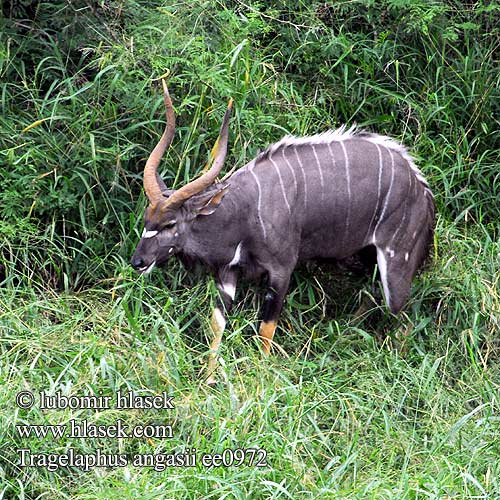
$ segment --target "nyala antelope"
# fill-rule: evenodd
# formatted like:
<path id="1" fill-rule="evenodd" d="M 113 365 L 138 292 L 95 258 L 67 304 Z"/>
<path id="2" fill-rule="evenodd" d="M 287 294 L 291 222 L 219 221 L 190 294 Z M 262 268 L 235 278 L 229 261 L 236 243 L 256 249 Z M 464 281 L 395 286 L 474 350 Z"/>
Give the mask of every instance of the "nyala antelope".
<path id="1" fill-rule="evenodd" d="M 210 168 L 198 178 L 177 190 L 169 190 L 157 172 L 161 158 L 173 139 L 175 128 L 175 115 L 166 84 L 162 79 L 166 112 L 166 128 L 144 167 L 144 189 L 149 201 L 144 217 L 144 231 L 131 261 L 132 266 L 143 274 L 175 255 L 186 265 L 199 261 L 214 273 L 220 297 L 211 318 L 212 340 L 208 361 L 209 383 L 213 383 L 217 357 L 228 313 L 234 299 L 239 272 L 255 277 L 267 277 L 268 288 L 262 307 L 262 320 L 259 331 L 264 353 L 269 354 L 278 319 L 293 270 L 299 261 L 315 259 L 345 259 L 369 248 L 375 256 L 385 298 L 391 312 L 397 314 L 407 301 L 413 277 L 425 259 L 433 235 L 434 203 L 430 188 L 405 147 L 390 138 L 345 127 L 302 138 L 287 136 L 269 147 L 250 162 L 220 182 L 216 180 L 223 166 L 228 144 L 228 128 L 232 105 L 232 99 L 225 113 Z"/>

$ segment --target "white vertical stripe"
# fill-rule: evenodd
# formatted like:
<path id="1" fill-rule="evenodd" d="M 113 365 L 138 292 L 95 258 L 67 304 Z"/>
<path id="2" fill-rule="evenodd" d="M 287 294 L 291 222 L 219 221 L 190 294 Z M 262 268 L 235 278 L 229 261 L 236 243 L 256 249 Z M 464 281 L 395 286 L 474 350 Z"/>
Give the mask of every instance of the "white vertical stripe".
<path id="1" fill-rule="evenodd" d="M 377 261 L 382 283 L 385 297 L 385 300 L 390 308 L 390 304 L 391 298 L 388 284 L 387 273 L 387 263 L 385 255 L 382 249 L 377 247 Z"/>
<path id="2" fill-rule="evenodd" d="M 285 188 L 280 171 L 277 165 L 271 157 L 269 157 L 269 160 L 274 167 L 278 175 L 279 181 L 284 199 L 289 213 L 291 214 L 291 208 L 287 198 Z"/>
<path id="3" fill-rule="evenodd" d="M 311 144 L 311 146 L 317 165 L 320 177 L 321 189 L 321 197 L 323 200 L 324 196 L 324 183 L 323 174 L 320 162 L 315 149 L 314 144 Z"/>
<path id="4" fill-rule="evenodd" d="M 295 193 L 295 197 L 297 194 L 297 181 L 294 169 L 292 165 L 290 163 L 285 153 L 285 148 L 286 150 L 285 146 L 282 150 L 282 155 L 292 175 L 294 183 Z"/>
<path id="5" fill-rule="evenodd" d="M 408 199 L 410 195 L 411 186 L 412 174 L 411 168 L 408 165 L 409 181 L 409 182 L 407 194 L 405 198 L 404 205 L 404 211 L 403 216 L 398 227 L 394 233 L 390 243 L 392 243 L 396 238 L 403 226 L 406 221 L 408 208 Z"/>
<path id="6" fill-rule="evenodd" d="M 376 233 L 379 226 L 382 221 L 386 211 L 391 193 L 393 184 L 394 176 L 394 159 L 392 151 L 390 149 L 386 148 L 390 155 L 391 159 L 391 178 L 389 188 L 385 197 L 384 205 L 379 219 L 374 230 L 373 238 L 374 242 L 376 238 Z"/>
<path id="7" fill-rule="evenodd" d="M 250 169 L 250 173 L 254 178 L 257 184 L 258 192 L 258 193 L 257 216 L 263 232 L 264 239 L 267 239 L 265 226 L 264 225 L 261 216 L 261 186 L 257 176 L 255 174 L 253 170 L 254 169 Z"/>
<path id="8" fill-rule="evenodd" d="M 333 163 L 333 167 L 332 167 L 335 172 L 336 166 L 336 162 L 337 164 L 335 157 L 334 152 L 333 152 L 331 147 L 331 143 L 329 143 L 327 144 L 329 151 L 330 155 L 332 163 Z"/>
<path id="9" fill-rule="evenodd" d="M 377 149 L 379 162 L 378 169 L 378 182 L 377 197 L 377 201 L 376 206 L 365 237 L 365 242 L 366 242 L 379 208 L 380 203 L 381 191 L 381 182 L 383 167 L 383 163 L 381 150 L 378 144 L 374 143 Z M 376 240 L 375 239 L 375 229 L 373 235 L 371 239 L 371 244 L 375 244 Z"/>
<path id="10" fill-rule="evenodd" d="M 302 162 L 295 146 L 293 146 L 293 150 L 298 164 L 302 173 L 303 178 L 304 192 L 304 210 L 307 206 L 307 187 L 306 176 L 304 168 Z"/>
<path id="11" fill-rule="evenodd" d="M 344 244 L 346 240 L 350 229 L 351 200 L 350 176 L 349 169 L 349 162 L 347 153 L 345 145 L 343 141 L 341 141 L 340 144 L 342 148 L 344 156 L 345 164 L 346 181 L 347 185 L 348 200 L 346 220 L 344 238 Z"/>
<path id="12" fill-rule="evenodd" d="M 328 142 L 327 144 L 332 164 L 332 171 L 334 172 L 335 178 L 336 180 L 337 176 L 337 160 L 335 159 L 335 155 L 332 149 L 331 142 Z M 344 232 L 343 245 L 345 244 L 345 240 L 346 232 Z M 349 211 L 349 206 L 348 209 Z"/>

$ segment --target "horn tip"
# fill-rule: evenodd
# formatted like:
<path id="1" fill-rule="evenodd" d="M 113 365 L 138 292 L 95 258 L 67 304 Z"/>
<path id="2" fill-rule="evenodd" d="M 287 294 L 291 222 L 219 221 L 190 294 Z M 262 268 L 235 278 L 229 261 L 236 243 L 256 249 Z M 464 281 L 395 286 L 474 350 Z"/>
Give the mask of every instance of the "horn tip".
<path id="1" fill-rule="evenodd" d="M 168 88 L 166 82 L 164 78 L 161 78 L 164 94 L 167 96 L 169 96 L 169 93 Z"/>

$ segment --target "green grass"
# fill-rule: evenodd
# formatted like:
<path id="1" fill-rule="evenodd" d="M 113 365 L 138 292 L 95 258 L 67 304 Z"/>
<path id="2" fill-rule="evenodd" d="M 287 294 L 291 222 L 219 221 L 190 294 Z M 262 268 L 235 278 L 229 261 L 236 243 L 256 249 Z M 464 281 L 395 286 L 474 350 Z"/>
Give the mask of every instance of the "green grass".
<path id="1" fill-rule="evenodd" d="M 207 0 L 199 2 L 141 1 L 85 2 L 78 11 L 74 2 L 33 2 L 3 5 L 0 34 L 0 400 L 0 499 L 167 499 L 286 499 L 425 499 L 500 498 L 500 383 L 500 208 L 499 141 L 498 2 L 463 3 L 438 1 L 272 2 Z M 257 151 L 287 133 L 306 134 L 353 122 L 377 132 L 394 136 L 411 147 L 435 194 L 438 217 L 431 263 L 415 281 L 407 309 L 396 318 L 378 306 L 360 320 L 352 315 L 371 286 L 370 278 L 362 279 L 309 264 L 295 272 L 276 336 L 280 349 L 264 362 L 256 335 L 260 287 L 246 283 L 239 288 L 224 336 L 220 384 L 207 388 L 201 373 L 208 349 L 207 332 L 216 287 L 208 276 L 188 273 L 176 262 L 144 279 L 127 266 L 143 225 L 142 166 L 163 125 L 161 95 L 153 80 L 167 71 L 178 119 L 177 136 L 161 167 L 167 184 L 176 187 L 195 176 L 209 155 L 229 96 L 236 99 L 226 171 L 253 158 Z M 18 467 L 20 448 L 60 455 L 72 447 L 79 453 L 135 454 L 179 452 L 195 446 L 198 456 L 230 449 L 266 449 L 268 467 L 217 467 L 169 468 L 163 471 L 134 467 L 48 470 Z M 18 409 L 14 397 L 21 390 L 78 396 L 133 391 L 145 395 L 166 391 L 174 397 L 175 410 Z M 174 438 L 21 438 L 16 424 L 68 424 L 72 418 L 109 426 L 121 418 L 125 425 L 160 423 L 173 425 Z"/>

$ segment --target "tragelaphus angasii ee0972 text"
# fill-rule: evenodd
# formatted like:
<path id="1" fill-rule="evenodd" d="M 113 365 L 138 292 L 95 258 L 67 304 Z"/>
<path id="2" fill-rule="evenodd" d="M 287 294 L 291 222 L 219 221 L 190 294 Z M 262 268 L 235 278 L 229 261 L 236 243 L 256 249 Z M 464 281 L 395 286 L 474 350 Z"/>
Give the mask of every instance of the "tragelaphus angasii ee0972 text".
<path id="1" fill-rule="evenodd" d="M 229 119 L 232 107 L 231 100 L 224 116 L 211 168 L 198 178 L 175 191 L 168 190 L 157 172 L 159 162 L 174 136 L 175 116 L 166 84 L 162 79 L 167 119 L 165 131 L 148 159 L 144 171 L 144 188 L 149 201 L 144 218 L 144 231 L 131 261 L 134 268 L 143 274 L 175 254 L 186 264 L 200 262 L 214 273 L 219 293 L 218 304 L 213 313 L 211 323 L 213 338 L 208 362 L 209 382 L 213 382 L 217 354 L 226 322 L 226 316 L 233 302 L 239 273 L 267 277 L 268 288 L 262 307 L 262 320 L 259 331 L 266 355 L 270 351 L 277 322 L 293 269 L 299 261 L 324 258 L 345 259 L 368 248 L 373 248 L 386 301 L 392 313 L 398 313 L 408 299 L 412 280 L 427 255 L 434 229 L 434 201 L 430 188 L 405 147 L 388 137 L 344 127 L 308 137 L 288 136 L 270 146 L 247 164 L 222 181 L 216 182 L 227 152 Z"/>

